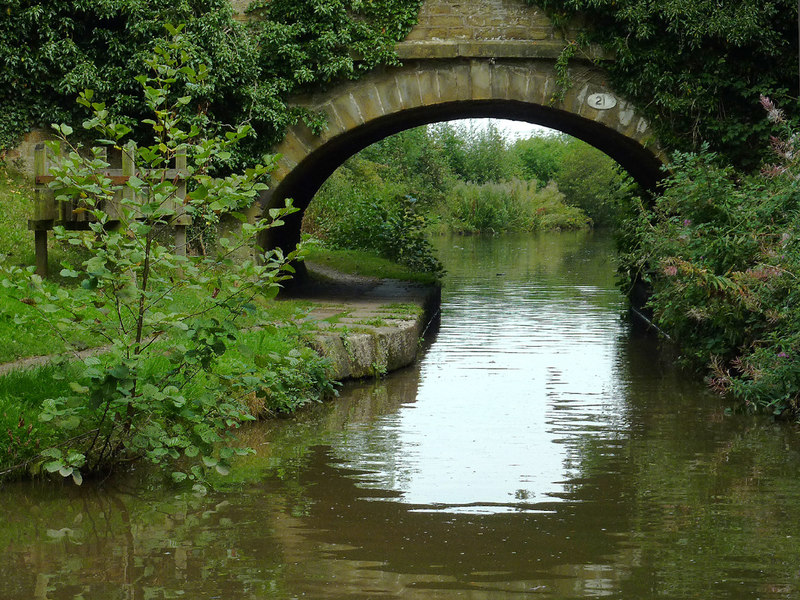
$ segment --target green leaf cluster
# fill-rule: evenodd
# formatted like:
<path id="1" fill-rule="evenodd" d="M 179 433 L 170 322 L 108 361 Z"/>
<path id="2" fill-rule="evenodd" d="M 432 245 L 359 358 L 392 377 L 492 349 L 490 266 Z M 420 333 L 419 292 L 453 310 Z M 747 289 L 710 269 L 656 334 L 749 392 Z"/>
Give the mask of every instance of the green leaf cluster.
<path id="1" fill-rule="evenodd" d="M 83 91 L 78 102 L 91 112 L 82 125 L 108 147 L 124 153 L 133 164 L 133 175 L 120 185 L 105 174 L 111 165 L 99 148 L 86 149 L 69 138 L 73 132 L 70 126 L 53 125 L 60 139 L 51 145 L 54 181 L 49 185 L 66 209 L 89 214 L 88 230 L 55 229 L 56 240 L 83 248 L 87 256 L 80 264 L 62 263 L 61 277 L 78 281 L 74 287 L 56 287 L 35 274 L 33 269 L 4 265 L 3 289 L 34 311 L 75 352 L 66 333 L 77 329 L 105 342 L 102 354 L 78 360 L 81 370 L 62 395 L 45 398 L 38 417 L 70 437 L 39 453 L 40 460 L 21 465 L 71 478 L 80 485 L 82 473 L 96 473 L 132 459 L 145 458 L 153 462 L 184 461 L 176 479 L 202 480 L 206 468 L 226 472 L 230 456 L 246 451 L 231 441 L 231 430 L 252 418 L 241 388 L 228 383 L 239 374 L 219 367 L 224 356 L 239 344 L 239 325 L 260 297 L 271 297 L 293 270 L 288 263 L 300 254 L 258 250 L 255 241 L 264 230 L 281 225 L 283 217 L 296 211 L 290 205 L 270 210 L 268 218 L 245 221 L 208 255 L 189 256 L 171 240 L 172 228 L 185 213 L 196 219 L 214 220 L 249 206 L 261 190 L 274 162 L 270 156 L 240 174 L 213 177 L 209 172 L 249 134 L 247 125 L 214 137 L 180 111 L 188 102 L 183 90 L 192 85 L 202 86 L 210 71 L 194 64 L 182 27 L 172 27 L 170 40 L 160 44 L 148 60 L 149 74 L 136 77 L 151 115 L 142 123 L 150 129 L 149 144 L 124 142 L 132 129 L 114 120 L 92 90 Z"/>

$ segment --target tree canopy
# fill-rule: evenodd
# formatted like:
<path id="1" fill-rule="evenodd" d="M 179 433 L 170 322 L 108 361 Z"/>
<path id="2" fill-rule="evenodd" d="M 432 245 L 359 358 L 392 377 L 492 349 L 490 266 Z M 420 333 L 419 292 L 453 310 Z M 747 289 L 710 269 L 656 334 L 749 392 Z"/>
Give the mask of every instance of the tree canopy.
<path id="1" fill-rule="evenodd" d="M 188 49 L 195 63 L 207 65 L 213 76 L 199 88 L 190 90 L 194 101 L 185 114 L 206 125 L 215 122 L 233 124 L 249 122 L 258 138 L 251 138 L 239 160 L 248 161 L 263 153 L 280 138 L 285 127 L 302 119 L 317 127 L 322 125 L 314 116 L 286 105 L 287 94 L 311 86 L 324 86 L 338 79 L 355 77 L 379 64 L 395 62 L 394 43 L 409 33 L 423 0 L 292 0 L 256 1 L 248 8 L 253 18 L 243 22 L 236 20 L 229 0 L 52 0 L 43 4 L 22 0 L 5 0 L 0 15 L 0 151 L 13 147 L 30 127 L 47 127 L 54 122 L 80 123 L 84 118 L 75 101 L 80 91 L 91 88 L 113 113 L 135 126 L 146 112 L 134 78 L 141 72 L 157 41 L 165 36 L 164 24 L 183 24 L 192 47 Z"/>

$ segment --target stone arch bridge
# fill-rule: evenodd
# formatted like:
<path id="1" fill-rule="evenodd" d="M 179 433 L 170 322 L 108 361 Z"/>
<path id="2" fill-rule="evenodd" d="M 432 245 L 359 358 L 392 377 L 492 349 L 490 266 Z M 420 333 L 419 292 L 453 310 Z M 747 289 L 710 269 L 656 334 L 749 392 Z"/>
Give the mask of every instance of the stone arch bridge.
<path id="1" fill-rule="evenodd" d="M 343 83 L 326 91 L 292 99 L 292 103 L 326 114 L 328 129 L 318 137 L 302 124 L 290 129 L 284 141 L 273 150 L 281 155 L 270 189 L 260 200 L 265 208 L 282 204 L 288 197 L 303 211 L 321 185 L 347 158 L 380 139 L 412 127 L 445 120 L 474 117 L 504 118 L 530 122 L 557 129 L 587 142 L 611 156 L 645 187 L 652 187 L 658 179 L 663 156 L 649 124 L 630 102 L 617 95 L 607 84 L 605 72 L 592 59 L 604 58 L 597 49 L 571 59 L 569 69 L 571 86 L 562 99 L 557 98 L 556 60 L 567 42 L 540 9 L 521 0 L 425 0 L 417 26 L 397 48 L 403 66 L 381 68 L 355 81 Z M 274 229 L 263 242 L 269 246 L 292 247 L 299 239 L 302 211 L 290 217 L 285 227 Z"/>

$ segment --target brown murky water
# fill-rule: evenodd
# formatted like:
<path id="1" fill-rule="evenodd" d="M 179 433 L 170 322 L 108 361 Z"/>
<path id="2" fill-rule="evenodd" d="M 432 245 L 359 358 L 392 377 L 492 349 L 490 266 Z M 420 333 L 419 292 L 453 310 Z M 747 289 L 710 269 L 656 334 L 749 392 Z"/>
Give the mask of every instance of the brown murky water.
<path id="1" fill-rule="evenodd" d="M 442 258 L 449 270 L 440 330 L 419 366 L 378 381 L 347 386 L 339 401 L 317 407 L 294 419 L 252 428 L 243 434 L 259 454 L 241 463 L 221 489 L 202 496 L 179 494 L 143 472 L 81 489 L 22 484 L 0 489 L 0 599 L 160 599 L 164 598 L 279 599 L 556 599 L 604 597 L 626 599 L 784 599 L 800 597 L 800 437 L 795 429 L 758 418 L 725 414 L 726 406 L 672 367 L 649 339 L 635 335 L 619 317 L 624 305 L 613 285 L 610 241 L 587 234 L 563 234 L 524 238 L 451 238 L 439 240 Z"/>

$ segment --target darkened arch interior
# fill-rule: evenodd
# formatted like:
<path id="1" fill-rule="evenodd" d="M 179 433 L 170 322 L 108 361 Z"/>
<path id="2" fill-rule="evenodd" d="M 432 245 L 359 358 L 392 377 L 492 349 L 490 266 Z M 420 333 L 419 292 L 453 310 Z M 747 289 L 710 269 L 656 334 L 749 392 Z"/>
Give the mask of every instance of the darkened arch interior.
<path id="1" fill-rule="evenodd" d="M 303 212 L 326 179 L 351 156 L 377 141 L 407 129 L 432 123 L 465 118 L 500 118 L 527 122 L 555 129 L 585 141 L 605 153 L 616 161 L 646 190 L 654 189 L 662 174 L 662 163 L 655 154 L 634 140 L 603 124 L 566 111 L 536 104 L 510 100 L 467 100 L 413 108 L 377 118 L 335 137 L 309 154 L 273 189 L 268 191 L 262 199 L 262 204 L 269 206 L 281 205 L 285 199 L 291 198 L 300 211 L 288 217 L 284 226 L 269 231 L 269 238 L 262 243 L 268 247 L 293 248 L 299 240 Z"/>

